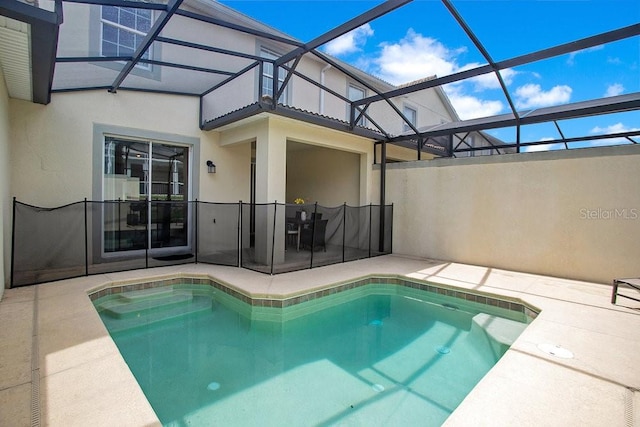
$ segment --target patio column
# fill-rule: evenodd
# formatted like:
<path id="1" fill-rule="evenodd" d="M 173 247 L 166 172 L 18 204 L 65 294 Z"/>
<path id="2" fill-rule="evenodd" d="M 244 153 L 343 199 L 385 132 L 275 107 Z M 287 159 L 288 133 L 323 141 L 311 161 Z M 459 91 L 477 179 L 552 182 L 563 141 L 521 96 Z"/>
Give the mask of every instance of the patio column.
<path id="1" fill-rule="evenodd" d="M 256 135 L 256 203 L 272 203 L 276 200 L 280 203 L 285 203 L 286 191 L 286 136 L 273 119 L 267 118 Z M 273 256 L 273 262 L 277 264 L 284 261 L 285 237 L 284 208 L 278 208 L 275 226 L 275 240 L 273 239 L 274 223 L 274 209 L 272 205 L 268 209 L 256 208 L 256 231 L 255 242 L 256 260 L 267 264 L 271 263 L 272 246 L 275 242 Z"/>

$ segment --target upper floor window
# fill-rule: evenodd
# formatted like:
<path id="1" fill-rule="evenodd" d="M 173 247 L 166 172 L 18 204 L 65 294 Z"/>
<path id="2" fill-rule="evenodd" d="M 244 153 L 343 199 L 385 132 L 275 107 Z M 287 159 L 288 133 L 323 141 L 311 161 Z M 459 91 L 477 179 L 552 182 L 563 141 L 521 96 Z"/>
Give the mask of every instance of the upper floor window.
<path id="1" fill-rule="evenodd" d="M 102 56 L 132 56 L 150 29 L 152 24 L 152 11 L 150 10 L 126 7 L 108 6 L 102 6 L 101 11 L 101 43 L 100 48 Z M 151 56 L 151 47 L 141 57 L 148 60 Z M 141 68 L 150 69 L 150 64 L 140 63 L 136 65 Z"/>
<path id="2" fill-rule="evenodd" d="M 416 127 L 417 119 L 417 111 L 411 107 L 405 106 L 404 105 L 403 112 L 404 115 L 410 123 L 415 127 Z M 411 130 L 411 128 L 407 123 L 403 121 L 403 131 L 406 132 L 410 130 Z"/>
<path id="3" fill-rule="evenodd" d="M 349 84 L 348 89 L 347 97 L 350 101 L 354 101 L 362 99 L 365 97 L 365 90 L 359 87 Z M 365 126 L 366 123 L 364 117 L 362 117 L 357 121 L 356 125 Z M 348 105 L 347 120 L 350 120 L 350 109 Z M 356 117 L 360 114 L 356 109 Z"/>
<path id="4" fill-rule="evenodd" d="M 273 97 L 273 90 L 274 68 L 273 63 L 265 61 L 263 64 L 262 87 L 261 95 L 263 96 L 267 95 Z M 273 52 L 264 48 L 260 49 L 260 56 L 264 58 L 273 60 L 279 58 L 279 56 Z M 278 87 L 281 87 L 286 77 L 286 71 L 282 68 L 278 68 Z M 288 92 L 288 88 L 285 89 L 278 100 L 280 102 L 286 103 Z"/>

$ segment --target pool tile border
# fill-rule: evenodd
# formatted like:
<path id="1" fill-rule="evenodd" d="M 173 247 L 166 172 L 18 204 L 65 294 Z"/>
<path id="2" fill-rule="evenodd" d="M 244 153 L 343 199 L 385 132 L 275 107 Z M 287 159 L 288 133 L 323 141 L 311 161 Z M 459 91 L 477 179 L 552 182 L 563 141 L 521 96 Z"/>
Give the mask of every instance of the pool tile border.
<path id="1" fill-rule="evenodd" d="M 253 307 L 264 307 L 285 308 L 316 299 L 372 284 L 390 284 L 423 291 L 443 296 L 451 297 L 482 305 L 499 308 L 523 314 L 532 320 L 538 316 L 541 310 L 519 299 L 463 289 L 445 285 L 400 276 L 370 275 L 339 283 L 330 285 L 298 295 L 280 298 L 274 298 L 252 297 L 243 293 L 229 285 L 209 276 L 178 275 L 169 277 L 160 277 L 138 282 L 116 282 L 108 283 L 99 288 L 88 292 L 89 298 L 93 301 L 104 296 L 147 289 L 181 284 L 194 285 L 208 285 L 237 299 Z"/>

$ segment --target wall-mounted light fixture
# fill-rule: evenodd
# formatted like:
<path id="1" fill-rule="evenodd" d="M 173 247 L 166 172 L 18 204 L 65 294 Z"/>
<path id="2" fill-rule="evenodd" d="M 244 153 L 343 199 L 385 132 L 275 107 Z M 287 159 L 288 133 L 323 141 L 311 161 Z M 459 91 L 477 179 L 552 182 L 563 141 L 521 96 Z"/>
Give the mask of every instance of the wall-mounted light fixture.
<path id="1" fill-rule="evenodd" d="M 211 160 L 207 160 L 206 165 L 207 165 L 208 173 L 216 173 L 216 166 Z"/>

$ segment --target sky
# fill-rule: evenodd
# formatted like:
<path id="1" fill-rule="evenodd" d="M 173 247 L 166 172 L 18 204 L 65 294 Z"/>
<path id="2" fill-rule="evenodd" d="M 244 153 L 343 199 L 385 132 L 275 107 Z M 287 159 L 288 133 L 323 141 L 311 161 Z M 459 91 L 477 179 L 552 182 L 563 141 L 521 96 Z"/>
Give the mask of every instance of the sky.
<path id="1" fill-rule="evenodd" d="M 415 0 L 321 47 L 322 51 L 351 64 L 390 83 L 398 85 L 434 75 L 443 76 L 482 65 L 488 62 L 439 0 Z M 453 5 L 495 61 L 500 61 L 619 28 L 640 23 L 640 0 L 453 0 Z M 640 36 L 501 71 L 501 75 L 516 109 L 521 111 L 611 96 L 640 92 Z M 222 0 L 224 4 L 302 41 L 307 42 L 382 3 L 362 0 L 280 0 Z M 461 119 L 468 119 L 511 112 L 509 104 L 494 74 L 487 74 L 467 81 L 446 85 L 444 89 Z M 558 139 L 562 136 L 572 137 L 640 130 L 640 111 L 572 120 L 559 121 L 560 132 L 553 123 L 521 127 L 522 141 L 540 141 Z M 515 129 L 507 128 L 488 132 L 504 141 L 515 142 Z M 603 144 L 597 141 L 571 145 L 575 147 Z M 562 147 L 534 146 L 530 150 Z"/>

